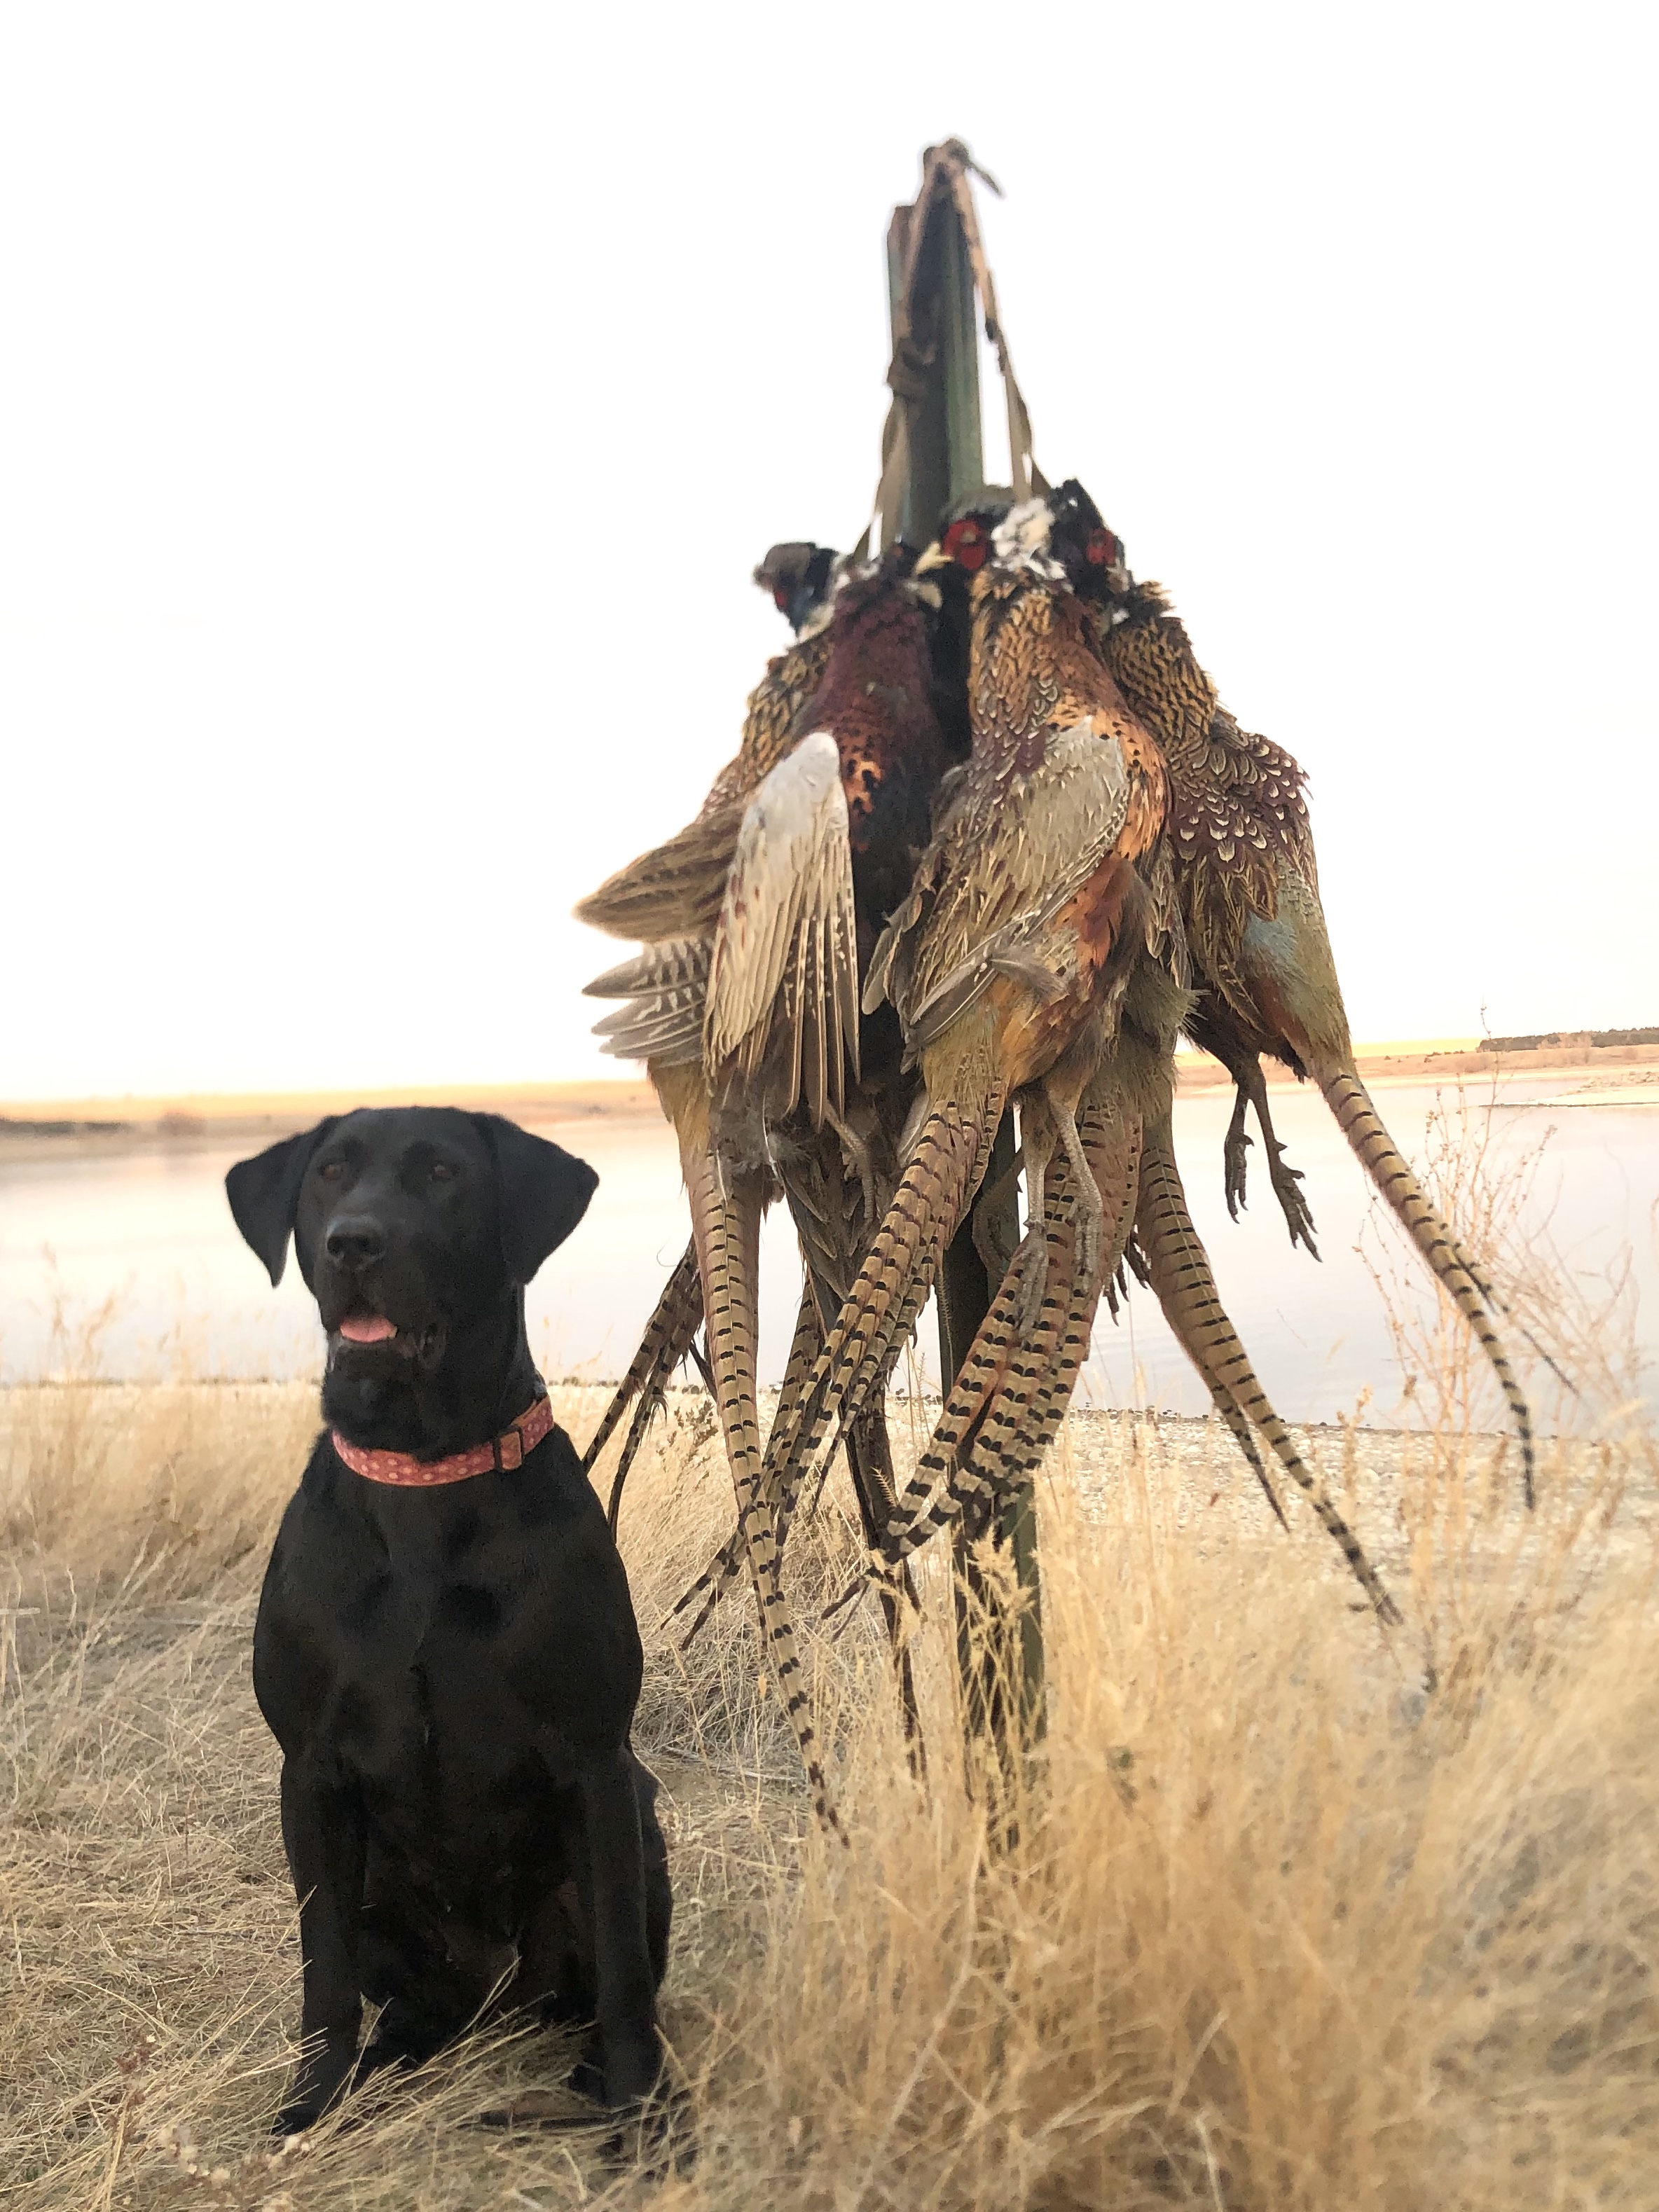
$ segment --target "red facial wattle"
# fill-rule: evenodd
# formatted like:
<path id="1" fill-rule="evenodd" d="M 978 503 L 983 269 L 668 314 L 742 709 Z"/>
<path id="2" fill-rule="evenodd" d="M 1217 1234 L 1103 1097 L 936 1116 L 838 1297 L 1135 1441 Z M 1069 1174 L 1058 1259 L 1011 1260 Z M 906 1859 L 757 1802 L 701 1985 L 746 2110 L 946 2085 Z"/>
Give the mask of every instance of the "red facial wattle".
<path id="1" fill-rule="evenodd" d="M 1085 544 L 1085 557 L 1090 565 L 1100 568 L 1112 568 L 1121 564 L 1121 546 L 1112 532 L 1102 526 L 1091 532 Z"/>
<path id="2" fill-rule="evenodd" d="M 944 536 L 940 548 L 943 553 L 969 574 L 978 571 L 988 557 L 989 542 L 982 526 L 969 518 L 963 518 L 950 525 Z"/>

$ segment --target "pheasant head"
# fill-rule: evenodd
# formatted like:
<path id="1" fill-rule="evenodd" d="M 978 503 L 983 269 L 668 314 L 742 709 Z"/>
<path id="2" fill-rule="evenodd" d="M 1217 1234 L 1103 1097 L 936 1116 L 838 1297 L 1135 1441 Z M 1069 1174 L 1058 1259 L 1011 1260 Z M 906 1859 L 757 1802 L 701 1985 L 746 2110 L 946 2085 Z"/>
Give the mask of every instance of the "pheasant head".
<path id="1" fill-rule="evenodd" d="M 840 558 L 834 550 L 807 541 L 790 541 L 774 545 L 752 573 L 755 584 L 769 592 L 778 609 L 790 623 L 798 638 L 813 635 L 828 618 L 828 606 L 840 569 Z"/>
<path id="2" fill-rule="evenodd" d="M 1114 579 L 1123 575 L 1121 544 L 1104 524 L 1096 503 L 1080 483 L 1073 477 L 1010 512 L 995 532 L 991 550 L 992 563 L 1006 571 L 1070 589 L 1086 599 L 1097 601 L 1112 589 Z"/>
<path id="3" fill-rule="evenodd" d="M 1119 550 L 1088 493 L 1074 479 L 998 515 L 975 511 L 955 516 L 918 563 L 918 574 L 938 573 L 946 605 L 964 593 L 970 620 L 968 683 L 977 741 L 1016 743 L 1054 718 L 1074 720 L 1098 689 L 1099 665 L 1093 644 L 1094 617 L 1085 598 L 1098 590 L 1098 575 Z"/>
<path id="4" fill-rule="evenodd" d="M 916 561 L 917 575 L 940 570 L 942 584 L 951 573 L 966 579 L 979 572 L 991 556 L 993 537 L 1012 507 L 1012 494 L 1000 487 L 983 486 L 957 498 L 945 511 L 938 540 Z"/>

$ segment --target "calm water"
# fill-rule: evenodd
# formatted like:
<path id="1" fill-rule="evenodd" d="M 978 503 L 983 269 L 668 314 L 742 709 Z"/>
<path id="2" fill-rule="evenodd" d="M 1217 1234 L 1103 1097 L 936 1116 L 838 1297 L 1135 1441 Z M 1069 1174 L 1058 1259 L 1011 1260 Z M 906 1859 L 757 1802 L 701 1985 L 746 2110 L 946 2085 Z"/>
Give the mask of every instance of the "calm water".
<path id="1" fill-rule="evenodd" d="M 0 1164 L 0 1379 L 29 1380 L 88 1358 L 108 1376 L 298 1375 L 319 1368 L 321 1334 L 293 1265 L 276 1292 L 232 1228 L 222 1180 L 237 1150 L 206 1148 Z M 1245 1221 L 1231 1224 L 1221 1197 L 1221 1141 L 1231 1106 L 1219 1091 L 1178 1101 L 1176 1133 L 1190 1201 L 1227 1303 L 1271 1395 L 1290 1418 L 1329 1420 L 1370 1389 L 1370 1421 L 1396 1418 L 1401 1378 L 1378 1292 L 1357 1245 L 1384 1267 L 1407 1248 L 1379 1207 L 1316 1093 L 1275 1092 L 1275 1116 L 1293 1161 L 1304 1169 L 1324 1257 L 1317 1266 L 1290 1245 L 1264 1177 Z M 530 1291 L 531 1336 L 550 1375 L 619 1373 L 688 1231 L 675 1152 L 665 1124 L 586 1121 L 536 1125 L 591 1161 L 601 1180 L 586 1222 Z M 1630 1254 L 1650 1382 L 1659 1386 L 1659 1110 L 1563 1109 L 1553 1113 L 1541 1083 L 1531 1100 L 1491 1109 L 1498 1156 L 1519 1156 L 1548 1136 L 1527 1206 L 1532 1220 L 1546 1221 L 1565 1268 L 1592 1291 Z M 1136 1291 L 1120 1325 L 1103 1316 L 1083 1388 L 1096 1401 L 1202 1412 L 1207 1399 L 1146 1293 Z M 799 1262 L 782 1209 L 769 1220 L 763 1252 L 763 1372 L 775 1378 L 785 1357 L 799 1288 Z M 1419 1158 L 1436 1093 L 1413 1087 L 1380 1093 L 1377 1103 L 1401 1147 Z M 931 1318 L 918 1338 L 925 1372 L 936 1380 Z M 1408 1258 L 1401 1273 L 1413 1286 L 1428 1279 Z M 1485 1121 L 1486 1095 L 1470 1092 L 1471 1111 Z"/>

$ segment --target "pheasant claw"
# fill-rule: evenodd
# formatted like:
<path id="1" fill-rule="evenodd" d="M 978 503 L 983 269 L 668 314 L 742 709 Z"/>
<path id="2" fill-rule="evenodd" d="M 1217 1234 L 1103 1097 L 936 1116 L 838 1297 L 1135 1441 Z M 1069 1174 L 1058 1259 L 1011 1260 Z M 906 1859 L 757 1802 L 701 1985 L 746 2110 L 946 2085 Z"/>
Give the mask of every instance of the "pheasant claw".
<path id="1" fill-rule="evenodd" d="M 1253 1140 L 1244 1127 L 1242 1110 L 1236 1112 L 1224 1142 L 1224 1190 L 1230 1218 L 1236 1223 L 1247 1207 L 1247 1152 Z M 1240 1093 L 1240 1107 L 1243 1103 Z"/>
<path id="2" fill-rule="evenodd" d="M 1308 1201 L 1300 1187 L 1304 1172 L 1284 1164 L 1285 1146 L 1275 1142 L 1270 1148 L 1269 1174 L 1273 1191 L 1283 1212 L 1292 1245 L 1301 1243 L 1316 1261 L 1320 1256 L 1314 1238 L 1315 1224 Z"/>

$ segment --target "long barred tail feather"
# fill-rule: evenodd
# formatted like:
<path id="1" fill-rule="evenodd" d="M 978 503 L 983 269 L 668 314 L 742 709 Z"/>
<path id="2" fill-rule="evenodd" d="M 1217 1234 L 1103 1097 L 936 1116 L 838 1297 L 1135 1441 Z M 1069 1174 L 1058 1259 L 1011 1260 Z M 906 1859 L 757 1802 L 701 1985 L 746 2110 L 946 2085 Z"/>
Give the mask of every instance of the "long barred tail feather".
<path id="1" fill-rule="evenodd" d="M 823 1331 L 817 1298 L 810 1279 L 805 1282 L 773 1425 L 793 1419 L 813 1371 L 823 1343 Z M 775 1478 L 775 1468 L 769 1454 L 763 1462 L 763 1492 L 775 1512 L 781 1507 L 781 1497 Z M 784 1533 L 781 1527 L 778 1540 L 781 1547 Z"/>
<path id="2" fill-rule="evenodd" d="M 696 1579 L 684 1590 L 671 1609 L 668 1619 L 675 1619 L 701 1596 L 704 1601 L 679 1643 L 682 1652 L 688 1650 L 705 1626 L 725 1595 L 742 1576 L 745 1555 L 740 1530 L 733 1530 Z"/>
<path id="3" fill-rule="evenodd" d="M 1456 1264 L 1468 1275 L 1491 1313 L 1513 1321 L 1510 1308 L 1496 1289 L 1492 1278 L 1447 1224 L 1448 1248 Z M 1516 1322 L 1516 1330 L 1538 1359 L 1549 1370 L 1555 1378 L 1571 1395 L 1579 1395 L 1578 1386 L 1548 1351 L 1522 1323 Z"/>
<path id="4" fill-rule="evenodd" d="M 684 1357 L 688 1341 L 683 1327 L 688 1312 L 692 1316 L 690 1334 L 694 1337 L 702 1315 L 702 1285 L 697 1271 L 695 1243 L 689 1243 L 665 1284 L 626 1374 L 618 1385 L 581 1459 L 582 1472 L 589 1474 L 635 1396 L 656 1389 L 659 1401 L 660 1386 Z M 680 1348 L 672 1359 L 666 1357 L 670 1346 L 678 1342 Z"/>
<path id="5" fill-rule="evenodd" d="M 781 1558 L 802 1487 L 799 1469 L 783 1466 L 775 1442 L 799 1412 L 821 1346 L 823 1328 L 810 1279 L 805 1291 L 763 1468 L 762 1489 L 773 1513 L 776 1546 Z M 743 1571 L 744 1552 L 738 1531 L 734 1530 L 676 1601 L 668 1616 L 672 1620 L 702 1599 L 701 1607 L 680 1642 L 683 1651 L 690 1645 Z M 885 1460 L 884 1411 L 867 1404 L 844 1432 L 851 1464 L 853 1426 L 860 1425 L 882 1435 L 881 1457 Z M 901 1592 L 914 1607 L 916 1595 L 906 1580 Z M 830 1472 L 827 1459 L 821 1475 Z"/>
<path id="6" fill-rule="evenodd" d="M 847 1840 L 830 1795 L 811 1716 L 810 1700 L 780 1578 L 772 1516 L 761 1490 L 762 1460 L 756 1401 L 757 1276 L 761 1200 L 758 1189 L 742 1183 L 728 1194 L 712 1147 L 707 1147 L 687 1177 L 704 1293 L 709 1353 L 716 1386 L 717 1407 L 737 1494 L 740 1532 L 758 1602 L 763 1659 L 796 1736 L 819 1819 L 826 1828 Z"/>
<path id="7" fill-rule="evenodd" d="M 774 1443 L 781 1462 L 794 1470 L 789 1479 L 794 1493 L 835 1444 L 841 1428 L 884 1382 L 903 1346 L 902 1328 L 914 1319 L 931 1287 L 945 1247 L 972 1200 L 990 1152 L 1006 1098 L 1006 1085 L 994 1080 L 985 1096 L 964 1109 L 953 1100 L 929 1111 L 890 1205 L 815 1367 L 800 1419 L 774 1429 Z"/>
<path id="8" fill-rule="evenodd" d="M 1212 1389 L 1212 1399 L 1255 1479 L 1267 1504 L 1279 1525 L 1288 1532 L 1289 1524 L 1281 1499 L 1267 1472 L 1247 1418 L 1230 1391 Z"/>
<path id="9" fill-rule="evenodd" d="M 1024 1447 L 1039 1397 L 1056 1370 L 1066 1337 L 1066 1324 L 1081 1285 L 1078 1227 L 1073 1217 L 1069 1165 L 1062 1159 L 1054 1164 L 1047 1178 L 1043 1227 L 1048 1258 L 1044 1285 L 1035 1325 L 1025 1342 L 1014 1333 L 1006 1346 L 1005 1370 L 957 1470 L 957 1488 L 966 1493 L 1006 1499 L 1022 1486 L 1025 1465 Z"/>
<path id="10" fill-rule="evenodd" d="M 1118 1093 L 1114 1069 L 1107 1066 L 1085 1099 L 1077 1123 L 1084 1152 L 1100 1196 L 1106 1221 L 1099 1281 L 1074 1280 L 1053 1358 L 1033 1399 L 1029 1419 L 999 1477 L 1006 1485 L 1027 1482 L 1041 1465 L 1058 1434 L 1089 1349 L 1094 1320 L 1104 1285 L 1120 1272 L 1129 1241 L 1138 1194 L 1143 1137 L 1140 1113 L 1130 1109 Z"/>
<path id="11" fill-rule="evenodd" d="M 944 1252 L 978 1188 L 1001 1115 L 1005 1090 L 997 1084 L 990 1099 L 963 1109 L 954 1102 L 927 1117 L 886 1216 L 826 1344 L 823 1358 L 830 1382 L 817 1415 L 820 1425 L 855 1415 L 872 1388 L 884 1382 L 931 1290 Z"/>
<path id="12" fill-rule="evenodd" d="M 674 1619 L 700 1599 L 705 1601 L 679 1647 L 684 1650 L 693 1642 L 727 1591 L 741 1575 L 744 1556 L 740 1530 L 734 1529 L 693 1583 L 685 1589 L 672 1608 L 668 1619 Z M 822 1340 L 822 1329 L 816 1300 L 809 1280 L 804 1287 L 773 1427 L 792 1413 L 811 1372 Z M 781 1557 L 787 1534 L 787 1516 L 775 1480 L 775 1471 L 769 1450 L 762 1465 L 761 1491 L 774 1516 L 775 1540 Z"/>
<path id="13" fill-rule="evenodd" d="M 1127 1265 L 1137 1281 L 1158 1296 L 1168 1325 L 1210 1391 L 1212 1405 L 1229 1429 L 1277 1522 L 1288 1532 L 1289 1524 L 1280 1498 L 1265 1465 L 1247 1417 L 1211 1358 L 1207 1342 L 1192 1329 L 1190 1315 L 1184 1304 L 1165 1305 L 1157 1286 L 1153 1269 L 1142 1246 L 1132 1239 L 1126 1252 Z M 1166 1190 L 1198 1252 L 1204 1253 L 1188 1208 L 1177 1171 Z"/>
<path id="14" fill-rule="evenodd" d="M 696 1356 L 696 1334 L 702 1317 L 700 1296 L 698 1304 L 684 1316 L 680 1328 L 665 1346 L 661 1372 L 641 1395 L 617 1460 L 607 1507 L 607 1521 L 613 1540 L 617 1536 L 621 1502 L 625 1482 L 646 1437 L 652 1419 L 664 1407 L 665 1384 L 684 1358 Z"/>
<path id="15" fill-rule="evenodd" d="M 1029 1255 L 1007 1273 L 975 1340 L 933 1435 L 871 1571 L 879 1580 L 886 1577 L 973 1504 L 985 1514 L 1017 1492 L 1028 1469 L 1026 1446 L 1034 1414 L 1077 1340 L 1076 1309 L 1086 1303 L 1080 1334 L 1084 1346 L 1099 1288 L 1076 1283 L 1076 1200 L 1071 1163 L 1062 1152 L 1044 1176 L 1045 1282 L 1037 1317 L 1028 1342 L 1021 1342 L 1018 1328 Z M 1109 1246 L 1103 1261 L 1115 1264 L 1128 1228 L 1122 1205 L 1103 1198 Z M 1101 1109 L 1097 1103 L 1079 1113 L 1081 1152 L 1092 1173 L 1097 1156 Z M 1062 1413 L 1082 1355 L 1073 1358 L 1059 1407 Z"/>
<path id="16" fill-rule="evenodd" d="M 696 1334 L 703 1317 L 702 1290 L 694 1248 L 690 1246 L 670 1277 L 628 1372 L 618 1387 L 583 1457 L 583 1472 L 591 1472 L 630 1401 L 637 1400 L 613 1475 L 606 1516 L 613 1540 L 617 1535 L 623 1487 L 653 1418 L 663 1408 L 666 1385 L 678 1367 L 694 1351 Z"/>
<path id="17" fill-rule="evenodd" d="M 845 1443 L 858 1423 L 884 1406 L 886 1391 L 932 1289 L 934 1269 L 915 1278 L 891 1322 L 890 1337 L 877 1378 L 844 1402 L 831 1425 L 827 1413 L 821 1425 L 817 1417 L 823 1407 L 829 1377 L 821 1377 L 817 1391 L 807 1395 L 808 1418 L 802 1424 L 815 1439 L 807 1450 L 798 1456 L 793 1471 L 783 1480 L 784 1525 L 793 1517 L 809 1466 L 816 1471 L 814 1501 L 822 1492 L 837 1443 Z"/>
<path id="18" fill-rule="evenodd" d="M 1267 1469 L 1249 1422 L 1212 1356 L 1207 1340 L 1194 1329 L 1191 1310 L 1182 1302 L 1165 1303 L 1156 1272 L 1142 1244 L 1132 1240 L 1126 1255 L 1127 1266 L 1138 1282 L 1158 1295 L 1169 1327 L 1210 1391 L 1212 1405 L 1228 1427 L 1277 1522 L 1288 1532 L 1289 1525 L 1279 1495 Z M 1176 1173 L 1164 1189 L 1206 1267 L 1208 1261 L 1185 1202 L 1184 1189 Z"/>
<path id="19" fill-rule="evenodd" d="M 896 1487 L 884 1401 L 867 1407 L 848 1431 L 845 1441 L 848 1471 L 867 1549 L 878 1547 L 895 1509 Z M 918 1779 L 926 1779 L 927 1757 L 913 1659 L 905 1624 L 906 1602 L 910 1612 L 920 1613 L 920 1600 L 907 1569 L 898 1578 L 900 1589 L 883 1590 L 881 1608 L 911 1771 Z"/>
<path id="20" fill-rule="evenodd" d="M 778 1548 L 781 1554 L 805 1486 L 806 1455 L 787 1463 L 781 1446 L 792 1403 L 787 1382 L 767 1447 L 763 1480 L 766 1494 L 775 1507 Z M 673 1619 L 701 1598 L 703 1604 L 681 1641 L 681 1650 L 690 1647 L 741 1571 L 743 1553 L 735 1531 L 676 1602 L 667 1618 Z M 885 1383 L 901 1352 L 915 1316 L 911 1314 L 896 1334 L 887 1357 L 881 1392 L 869 1392 L 856 1413 L 844 1407 L 828 1451 L 820 1454 L 815 1501 L 829 1473 L 836 1442 L 847 1443 L 851 1456 L 853 1434 L 860 1425 L 884 1419 Z M 915 1480 L 894 1502 L 883 1532 L 910 1525 L 907 1516 L 916 1504 Z M 907 1573 L 900 1573 L 896 1580 L 885 1581 L 885 1587 L 915 1607 L 919 1601 Z M 821 1401 L 826 1381 L 820 1364 L 813 1378 L 817 1389 L 805 1389 L 794 1403 L 811 1408 Z M 823 1617 L 830 1618 L 849 1597 L 868 1586 L 862 1572 L 850 1589 L 835 1601 Z M 918 1310 L 926 1291 L 915 1302 Z"/>
<path id="21" fill-rule="evenodd" d="M 968 1353 L 915 1474 L 896 1502 L 875 1554 L 884 1580 L 939 1531 L 961 1516 L 963 1499 L 957 1488 L 963 1450 L 1005 1373 L 1020 1303 L 1020 1267 L 1010 1268 Z M 989 1489 L 973 1480 L 969 1494 L 990 1496 Z"/>
<path id="22" fill-rule="evenodd" d="M 1492 1365 L 1510 1407 L 1522 1445 L 1525 1501 L 1529 1510 L 1534 1506 L 1534 1439 L 1529 1407 L 1483 1300 L 1483 1277 L 1474 1274 L 1447 1224 L 1428 1200 L 1417 1177 L 1392 1140 L 1358 1073 L 1350 1069 L 1321 1079 L 1321 1088 L 1347 1140 L 1380 1192 L 1399 1218 L 1435 1276 L 1474 1332 Z"/>
<path id="23" fill-rule="evenodd" d="M 1253 1423 L 1287 1474 L 1302 1490 L 1384 1623 L 1395 1624 L 1401 1617 L 1354 1534 L 1339 1515 L 1319 1480 L 1304 1464 L 1284 1424 L 1265 1395 L 1220 1301 L 1206 1255 L 1188 1212 L 1166 1117 L 1160 1127 L 1147 1131 L 1134 1230 L 1153 1288 L 1176 1334 L 1236 1435 L 1235 1413 Z"/>

